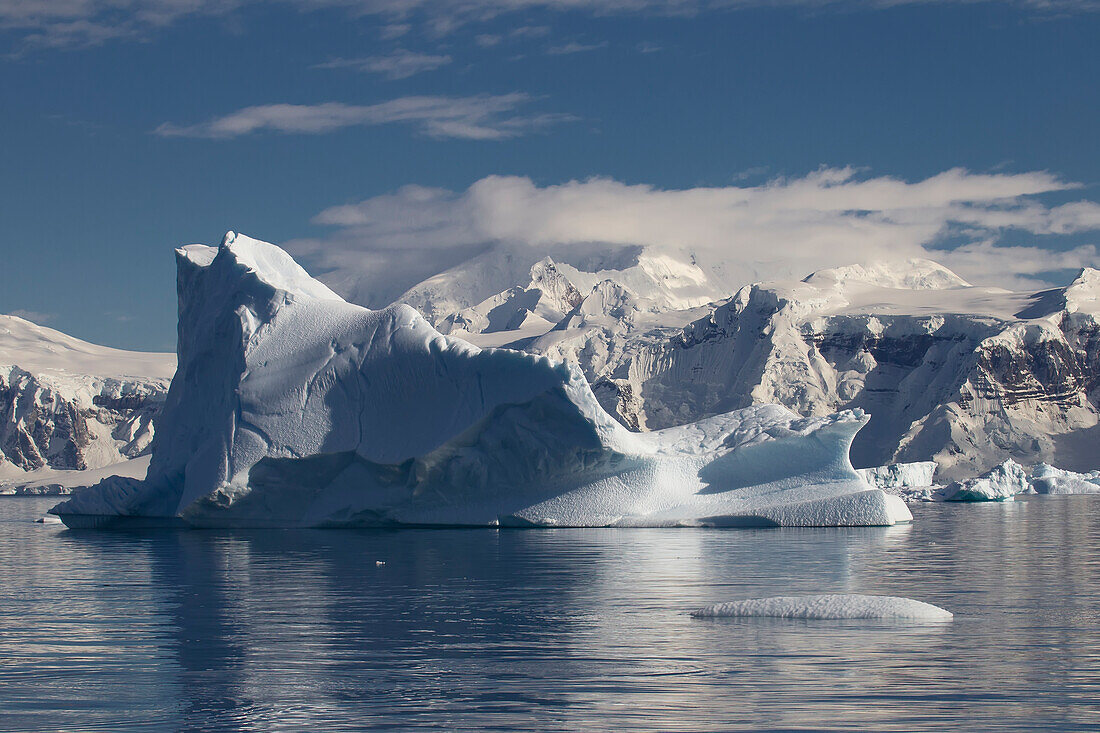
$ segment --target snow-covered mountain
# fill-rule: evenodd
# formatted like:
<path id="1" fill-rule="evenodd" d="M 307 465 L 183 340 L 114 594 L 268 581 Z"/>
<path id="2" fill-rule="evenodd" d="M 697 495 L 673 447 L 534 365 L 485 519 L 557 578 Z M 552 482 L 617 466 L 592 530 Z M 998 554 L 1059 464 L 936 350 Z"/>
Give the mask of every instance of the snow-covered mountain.
<path id="1" fill-rule="evenodd" d="M 629 429 L 642 432 L 672 427 L 755 404 L 776 403 L 808 418 L 856 408 L 869 412 L 872 424 L 855 438 L 851 457 L 857 467 L 935 460 L 943 482 L 974 476 L 1010 458 L 1029 464 L 1045 462 L 1084 472 L 1100 467 L 1100 272 L 1087 268 L 1067 287 L 1033 293 L 972 286 L 941 265 L 925 260 L 863 264 L 818 271 L 801 281 L 758 283 L 734 290 L 725 280 L 721 263 L 698 261 L 692 253 L 615 245 L 540 249 L 499 244 L 475 252 L 412 287 L 390 283 L 440 331 L 482 347 L 507 346 L 578 364 L 601 405 Z M 95 347 L 16 318 L 4 317 L 0 338 L 0 396 L 0 479 L 30 470 L 97 467 L 144 452 L 152 435 L 150 418 L 162 399 L 174 362 L 171 355 L 134 354 Z M 340 272 L 329 272 L 321 279 L 341 283 Z"/>
<path id="2" fill-rule="evenodd" d="M 14 316 L 0 314 L 0 483 L 20 483 L 36 480 L 40 472 L 98 469 L 147 453 L 154 432 L 153 417 L 163 403 L 175 366 L 174 354 L 131 352 L 91 344 Z"/>
<path id="3" fill-rule="evenodd" d="M 127 522 L 233 526 L 445 525 L 516 526 L 810 526 L 887 525 L 912 519 L 902 500 L 865 483 L 847 458 L 851 441 L 867 420 L 860 410 L 804 419 L 778 405 L 761 405 L 642 435 L 628 431 L 602 409 L 577 366 L 514 351 L 481 348 L 439 333 L 411 307 L 398 304 L 376 311 L 350 304 L 313 278 L 278 247 L 229 232 L 219 248 L 196 245 L 177 250 L 180 363 L 159 421 L 145 480 L 110 477 L 52 509 L 70 527 L 101 527 Z M 575 297 L 546 266 L 537 271 L 547 308 Z"/>
<path id="4" fill-rule="evenodd" d="M 871 415 L 871 426 L 856 437 L 852 457 L 857 467 L 935 459 L 945 481 L 979 473 L 1010 457 L 1029 463 L 1045 461 L 1079 470 L 1097 468 L 1100 368 L 1100 272 L 1086 268 L 1068 287 L 1032 293 L 972 286 L 940 264 L 924 260 L 849 266 L 817 272 L 801 281 L 752 284 L 720 299 L 720 268 L 703 269 L 693 261 L 636 249 L 613 268 L 586 270 L 543 257 L 508 287 L 470 306 L 443 312 L 458 300 L 449 284 L 458 273 L 444 273 L 408 291 L 406 301 L 423 308 L 443 330 L 482 346 L 511 346 L 578 364 L 604 406 L 632 430 L 661 429 L 754 404 L 777 403 L 807 417 L 860 407 Z"/>
<path id="5" fill-rule="evenodd" d="M 526 246 L 496 244 L 409 288 L 397 301 L 413 306 L 437 327 L 463 328 L 473 332 L 506 330 L 507 320 L 496 318 L 491 322 L 479 320 L 508 300 L 513 303 L 512 311 L 534 311 L 539 292 L 546 292 L 549 307 L 568 313 L 578 302 L 577 296 L 587 296 L 599 283 L 610 280 L 644 302 L 643 308 L 657 312 L 691 308 L 728 296 L 732 286 L 724 280 L 721 267 L 703 264 L 691 253 L 635 246 L 595 244 L 585 247 L 550 247 L 539 249 Z M 319 279 L 333 283 L 337 292 L 348 293 L 338 286 L 343 283 L 339 273 L 329 273 Z M 356 297 L 357 291 L 352 289 L 352 300 L 369 308 L 383 305 L 369 298 Z"/>

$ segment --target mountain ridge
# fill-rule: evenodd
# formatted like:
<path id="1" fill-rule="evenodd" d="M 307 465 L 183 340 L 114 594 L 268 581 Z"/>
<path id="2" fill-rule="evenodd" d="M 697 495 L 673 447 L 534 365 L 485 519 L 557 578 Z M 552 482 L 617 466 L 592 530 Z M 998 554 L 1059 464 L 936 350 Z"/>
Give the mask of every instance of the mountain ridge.
<path id="1" fill-rule="evenodd" d="M 452 321 L 449 333 L 479 345 L 516 348 L 579 364 L 605 408 L 632 430 L 658 429 L 754 404 L 777 403 L 807 417 L 860 406 L 872 415 L 872 425 L 853 445 L 853 461 L 864 466 L 935 459 L 946 479 L 979 473 L 1009 457 L 1028 462 L 1049 461 L 1077 470 L 1095 469 L 1084 436 L 1100 422 L 1100 326 L 1100 271 L 1085 267 L 1068 286 L 1031 293 L 972 285 L 935 261 L 925 259 L 876 262 L 817 270 L 801 280 L 751 284 L 706 305 L 684 310 L 648 299 L 607 272 L 586 291 L 572 284 L 581 300 L 555 323 L 544 311 L 538 321 L 511 314 L 515 328 L 485 328 L 484 304 L 466 308 L 462 322 Z M 556 268 L 569 281 L 570 267 Z M 519 290 L 531 292 L 533 279 Z"/>

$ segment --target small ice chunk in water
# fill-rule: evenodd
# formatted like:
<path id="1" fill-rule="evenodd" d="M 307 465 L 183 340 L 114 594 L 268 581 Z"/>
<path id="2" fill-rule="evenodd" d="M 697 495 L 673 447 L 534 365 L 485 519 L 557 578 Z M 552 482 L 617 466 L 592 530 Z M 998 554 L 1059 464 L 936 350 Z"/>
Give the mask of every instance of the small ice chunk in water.
<path id="1" fill-rule="evenodd" d="M 820 595 L 770 597 L 715 604 L 695 611 L 691 615 L 696 618 L 745 617 L 762 617 L 800 619 L 895 619 L 950 620 L 954 615 L 946 610 L 930 604 L 911 599 L 900 597 L 847 594 L 824 594 Z"/>

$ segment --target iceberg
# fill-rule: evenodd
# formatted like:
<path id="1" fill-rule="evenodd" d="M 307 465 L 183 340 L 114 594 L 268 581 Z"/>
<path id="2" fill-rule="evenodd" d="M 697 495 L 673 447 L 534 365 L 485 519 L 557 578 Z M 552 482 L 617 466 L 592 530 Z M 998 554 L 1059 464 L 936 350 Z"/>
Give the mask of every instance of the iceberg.
<path id="1" fill-rule="evenodd" d="M 177 250 L 178 362 L 153 443 L 151 463 L 144 479 L 113 477 L 84 489 L 50 510 L 72 528 L 147 525 L 258 527 L 389 526 L 826 526 L 889 525 L 913 519 L 903 501 L 863 482 L 850 463 L 848 447 L 868 417 L 859 409 L 805 419 L 778 405 L 759 405 L 652 433 L 631 433 L 601 408 L 578 367 L 507 349 L 483 349 L 439 333 L 414 308 L 399 304 L 375 311 L 345 302 L 278 247 L 230 232 L 219 247 L 192 245 Z"/>
<path id="2" fill-rule="evenodd" d="M 903 597 L 850 594 L 826 594 L 805 596 L 785 596 L 753 599 L 717 604 L 693 611 L 691 615 L 696 618 L 755 617 L 825 620 L 850 619 L 879 619 L 949 620 L 953 618 L 953 613 L 934 605 Z"/>
<path id="3" fill-rule="evenodd" d="M 899 463 L 882 466 L 861 469 L 857 469 L 857 473 L 869 484 L 883 489 L 898 489 L 918 487 L 928 487 L 933 485 L 933 478 L 936 468 L 936 463 L 931 460 L 921 462 Z"/>
<path id="4" fill-rule="evenodd" d="M 1095 471 L 1085 474 L 1060 469 L 1045 463 L 1040 463 L 1033 467 L 1031 475 L 1031 489 L 1038 494 L 1100 494 L 1100 471 Z"/>
<path id="5" fill-rule="evenodd" d="M 857 473 L 869 484 L 883 490 L 889 494 L 902 498 L 907 503 L 938 501 L 939 492 L 944 487 L 933 484 L 933 477 L 938 465 L 933 461 L 923 461 L 920 462 L 899 463 L 867 468 L 857 469 Z"/>
<path id="6" fill-rule="evenodd" d="M 952 483 L 943 490 L 942 497 L 943 501 L 1001 501 L 1012 500 L 1014 496 L 1030 492 L 1031 486 L 1026 470 L 1014 461 L 1009 459 L 980 476 Z"/>
<path id="7" fill-rule="evenodd" d="M 974 502 L 1011 500 L 1016 496 L 1026 494 L 1100 494 L 1100 471 L 1078 473 L 1043 463 L 1037 464 L 1028 469 L 1009 459 L 982 475 L 955 482 L 945 486 L 932 483 L 936 465 L 932 462 L 902 463 L 856 470 L 868 484 L 902 498 L 908 503 L 953 501 Z"/>

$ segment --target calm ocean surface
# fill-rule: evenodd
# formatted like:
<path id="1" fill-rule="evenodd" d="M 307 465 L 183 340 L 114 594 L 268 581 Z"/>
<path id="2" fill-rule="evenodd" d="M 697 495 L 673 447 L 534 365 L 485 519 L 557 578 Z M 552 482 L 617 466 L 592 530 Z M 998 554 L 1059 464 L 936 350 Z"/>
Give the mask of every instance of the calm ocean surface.
<path id="1" fill-rule="evenodd" d="M 1100 730 L 1100 497 L 1049 495 L 1006 504 L 915 506 L 913 526 L 835 530 L 511 530 L 74 532 L 35 522 L 55 499 L 0 498 L 0 729 L 7 731 L 254 730 L 320 731 L 435 728 L 450 730 L 727 730 L 733 729 L 1002 730 Z M 759 596 L 847 591 L 906 596 L 943 606 L 957 614 L 951 623 L 821 622 L 754 619 L 694 620 L 687 612 L 704 604 Z"/>

